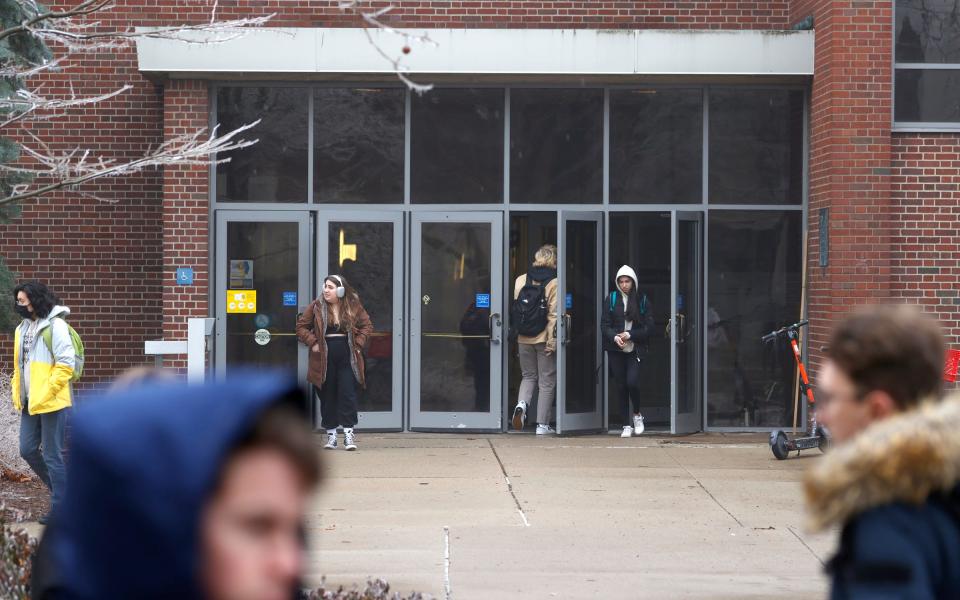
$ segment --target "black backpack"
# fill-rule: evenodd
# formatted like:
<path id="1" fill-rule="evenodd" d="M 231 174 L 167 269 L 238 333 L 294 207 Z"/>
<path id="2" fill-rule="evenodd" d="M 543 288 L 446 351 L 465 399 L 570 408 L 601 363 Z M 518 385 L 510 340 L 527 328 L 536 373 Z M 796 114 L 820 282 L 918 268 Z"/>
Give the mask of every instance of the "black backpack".
<path id="1" fill-rule="evenodd" d="M 541 334 L 547 327 L 549 312 L 545 291 L 547 285 L 554 277 L 547 278 L 538 285 L 531 282 L 529 275 L 527 275 L 525 285 L 521 288 L 517 297 L 512 303 L 510 311 L 510 339 L 514 340 L 520 335 L 532 337 Z"/>

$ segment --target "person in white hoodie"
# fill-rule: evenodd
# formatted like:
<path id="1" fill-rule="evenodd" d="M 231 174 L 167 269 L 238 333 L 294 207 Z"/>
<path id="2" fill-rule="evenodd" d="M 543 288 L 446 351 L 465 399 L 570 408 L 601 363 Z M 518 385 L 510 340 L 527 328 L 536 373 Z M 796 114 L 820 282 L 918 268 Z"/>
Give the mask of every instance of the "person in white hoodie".
<path id="1" fill-rule="evenodd" d="M 647 295 L 639 291 L 637 275 L 631 267 L 624 265 L 618 270 L 615 280 L 616 289 L 606 296 L 601 313 L 601 326 L 604 350 L 608 352 L 608 360 L 616 388 L 613 392 L 622 400 L 626 422 L 620 437 L 629 437 L 642 434 L 644 430 L 644 420 L 640 410 L 640 399 L 641 365 L 646 355 L 648 341 L 653 329 L 650 305 Z"/>

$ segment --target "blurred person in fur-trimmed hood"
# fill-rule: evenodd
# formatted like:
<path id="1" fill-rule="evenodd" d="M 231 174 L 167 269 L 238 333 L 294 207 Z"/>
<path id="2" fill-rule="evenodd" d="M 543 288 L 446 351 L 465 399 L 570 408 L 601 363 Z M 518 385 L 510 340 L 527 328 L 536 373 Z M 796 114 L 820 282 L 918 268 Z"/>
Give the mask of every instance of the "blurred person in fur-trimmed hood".
<path id="1" fill-rule="evenodd" d="M 807 473 L 804 484 L 811 528 L 819 531 L 835 525 L 841 528 L 838 550 L 826 568 L 832 579 L 832 598 L 960 599 L 960 396 L 943 398 L 944 339 L 936 322 L 914 309 L 903 306 L 863 308 L 839 324 L 833 333 L 818 383 L 818 417 L 831 433 L 836 446 Z"/>

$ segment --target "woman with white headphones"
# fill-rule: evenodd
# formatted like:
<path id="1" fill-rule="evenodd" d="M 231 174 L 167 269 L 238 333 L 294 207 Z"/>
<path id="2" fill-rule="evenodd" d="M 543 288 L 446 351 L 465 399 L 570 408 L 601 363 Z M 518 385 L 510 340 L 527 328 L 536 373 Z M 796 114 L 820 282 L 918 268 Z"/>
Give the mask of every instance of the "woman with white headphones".
<path id="1" fill-rule="evenodd" d="M 325 449 L 337 449 L 337 430 L 342 426 L 344 433 L 344 446 L 346 450 L 357 450 L 356 439 L 353 429 L 358 420 L 357 385 L 365 387 L 363 349 L 369 336 L 373 331 L 373 326 L 356 292 L 341 275 L 329 275 L 324 279 L 322 294 L 309 305 L 298 320 L 296 330 L 298 339 L 310 349 L 309 356 L 308 381 L 314 385 L 320 399 L 321 425 L 327 432 L 328 438 Z"/>

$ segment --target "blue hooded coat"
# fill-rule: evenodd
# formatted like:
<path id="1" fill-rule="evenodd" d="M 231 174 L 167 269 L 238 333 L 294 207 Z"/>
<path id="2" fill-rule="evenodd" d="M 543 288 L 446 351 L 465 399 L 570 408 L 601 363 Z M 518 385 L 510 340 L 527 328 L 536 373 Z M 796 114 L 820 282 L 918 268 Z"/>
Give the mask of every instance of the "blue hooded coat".
<path id="1" fill-rule="evenodd" d="M 199 555 L 199 520 L 203 506 L 215 486 L 226 456 L 242 437 L 249 433 L 258 416 L 268 407 L 286 401 L 303 408 L 303 395 L 291 379 L 273 372 L 265 376 L 232 376 L 229 382 L 190 387 L 180 384 L 153 384 L 88 402 L 75 410 L 68 461 L 68 482 L 65 500 L 53 517 L 38 551 L 33 582 L 34 598 L 101 599 L 202 598 L 198 577 Z"/>

